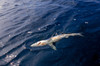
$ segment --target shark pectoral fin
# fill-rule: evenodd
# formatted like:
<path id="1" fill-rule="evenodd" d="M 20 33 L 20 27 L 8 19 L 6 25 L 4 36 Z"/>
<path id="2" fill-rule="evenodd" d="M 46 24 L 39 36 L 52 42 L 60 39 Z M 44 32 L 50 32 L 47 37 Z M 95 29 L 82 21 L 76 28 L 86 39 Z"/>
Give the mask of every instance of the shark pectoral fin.
<path id="1" fill-rule="evenodd" d="M 68 35 L 64 37 L 66 38 L 70 37 L 68 36 Z"/>
<path id="2" fill-rule="evenodd" d="M 54 43 L 49 43 L 51 44 L 48 44 L 52 49 L 57 50 L 57 48 L 52 44 Z"/>

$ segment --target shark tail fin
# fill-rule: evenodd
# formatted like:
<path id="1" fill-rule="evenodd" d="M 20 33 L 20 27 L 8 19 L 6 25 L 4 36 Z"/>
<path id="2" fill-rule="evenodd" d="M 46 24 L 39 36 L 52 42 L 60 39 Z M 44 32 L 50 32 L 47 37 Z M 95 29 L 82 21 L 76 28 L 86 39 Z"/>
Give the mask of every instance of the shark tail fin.
<path id="1" fill-rule="evenodd" d="M 80 33 L 70 33 L 72 34 L 67 34 L 66 37 L 67 38 L 70 36 L 80 36 L 85 37 Z"/>
<path id="2" fill-rule="evenodd" d="M 53 44 L 54 43 L 49 43 L 51 44 L 47 44 L 54 50 L 58 50 L 57 49 Z"/>

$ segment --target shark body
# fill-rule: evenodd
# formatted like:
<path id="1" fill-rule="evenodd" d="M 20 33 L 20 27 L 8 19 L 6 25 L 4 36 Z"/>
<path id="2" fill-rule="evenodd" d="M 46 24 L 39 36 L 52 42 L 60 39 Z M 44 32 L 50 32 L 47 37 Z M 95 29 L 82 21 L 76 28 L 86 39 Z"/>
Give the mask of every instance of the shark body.
<path id="1" fill-rule="evenodd" d="M 32 47 L 36 47 L 40 46 L 49 45 L 52 49 L 57 50 L 57 48 L 52 44 L 58 41 L 63 38 L 68 38 L 70 36 L 84 36 L 80 33 L 71 33 L 69 34 L 63 34 L 52 37 L 46 40 L 42 40 L 35 43 L 30 46 Z"/>

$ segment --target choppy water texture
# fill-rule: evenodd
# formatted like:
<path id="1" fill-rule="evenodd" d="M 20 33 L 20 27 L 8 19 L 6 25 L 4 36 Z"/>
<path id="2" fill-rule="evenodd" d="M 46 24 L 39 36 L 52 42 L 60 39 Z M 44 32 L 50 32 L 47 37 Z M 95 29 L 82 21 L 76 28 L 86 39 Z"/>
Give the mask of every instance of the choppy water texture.
<path id="1" fill-rule="evenodd" d="M 98 0 L 8 0 L 0 0 L 0 66 L 100 66 L 100 1 Z M 61 34 L 62 33 L 81 33 L 85 36 L 83 37 L 78 36 L 74 37 L 70 37 L 67 39 L 63 39 L 59 41 L 56 43 L 55 44 L 57 48 L 57 51 L 52 50 L 49 46 L 39 47 L 35 48 L 31 48 L 30 45 L 36 41 L 46 39 L 57 34 Z"/>

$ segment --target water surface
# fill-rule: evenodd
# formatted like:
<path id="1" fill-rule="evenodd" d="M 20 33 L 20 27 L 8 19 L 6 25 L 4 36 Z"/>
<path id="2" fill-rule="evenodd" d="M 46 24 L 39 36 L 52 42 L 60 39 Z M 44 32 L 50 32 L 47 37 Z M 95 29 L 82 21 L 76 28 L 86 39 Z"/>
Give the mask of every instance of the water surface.
<path id="1" fill-rule="evenodd" d="M 25 0 L 1 0 L 0 3 L 0 66 L 99 66 L 100 64 L 100 40 L 99 42 L 100 36 L 100 1 L 98 0 Z M 85 36 L 83 37 L 78 36 L 74 37 L 70 37 L 67 39 L 63 39 L 59 41 L 56 43 L 55 44 L 57 48 L 57 51 L 52 50 L 49 46 L 39 47 L 35 48 L 31 48 L 30 45 L 35 42 L 40 40 L 47 39 L 57 34 L 61 34 L 62 33 L 81 33 Z"/>

